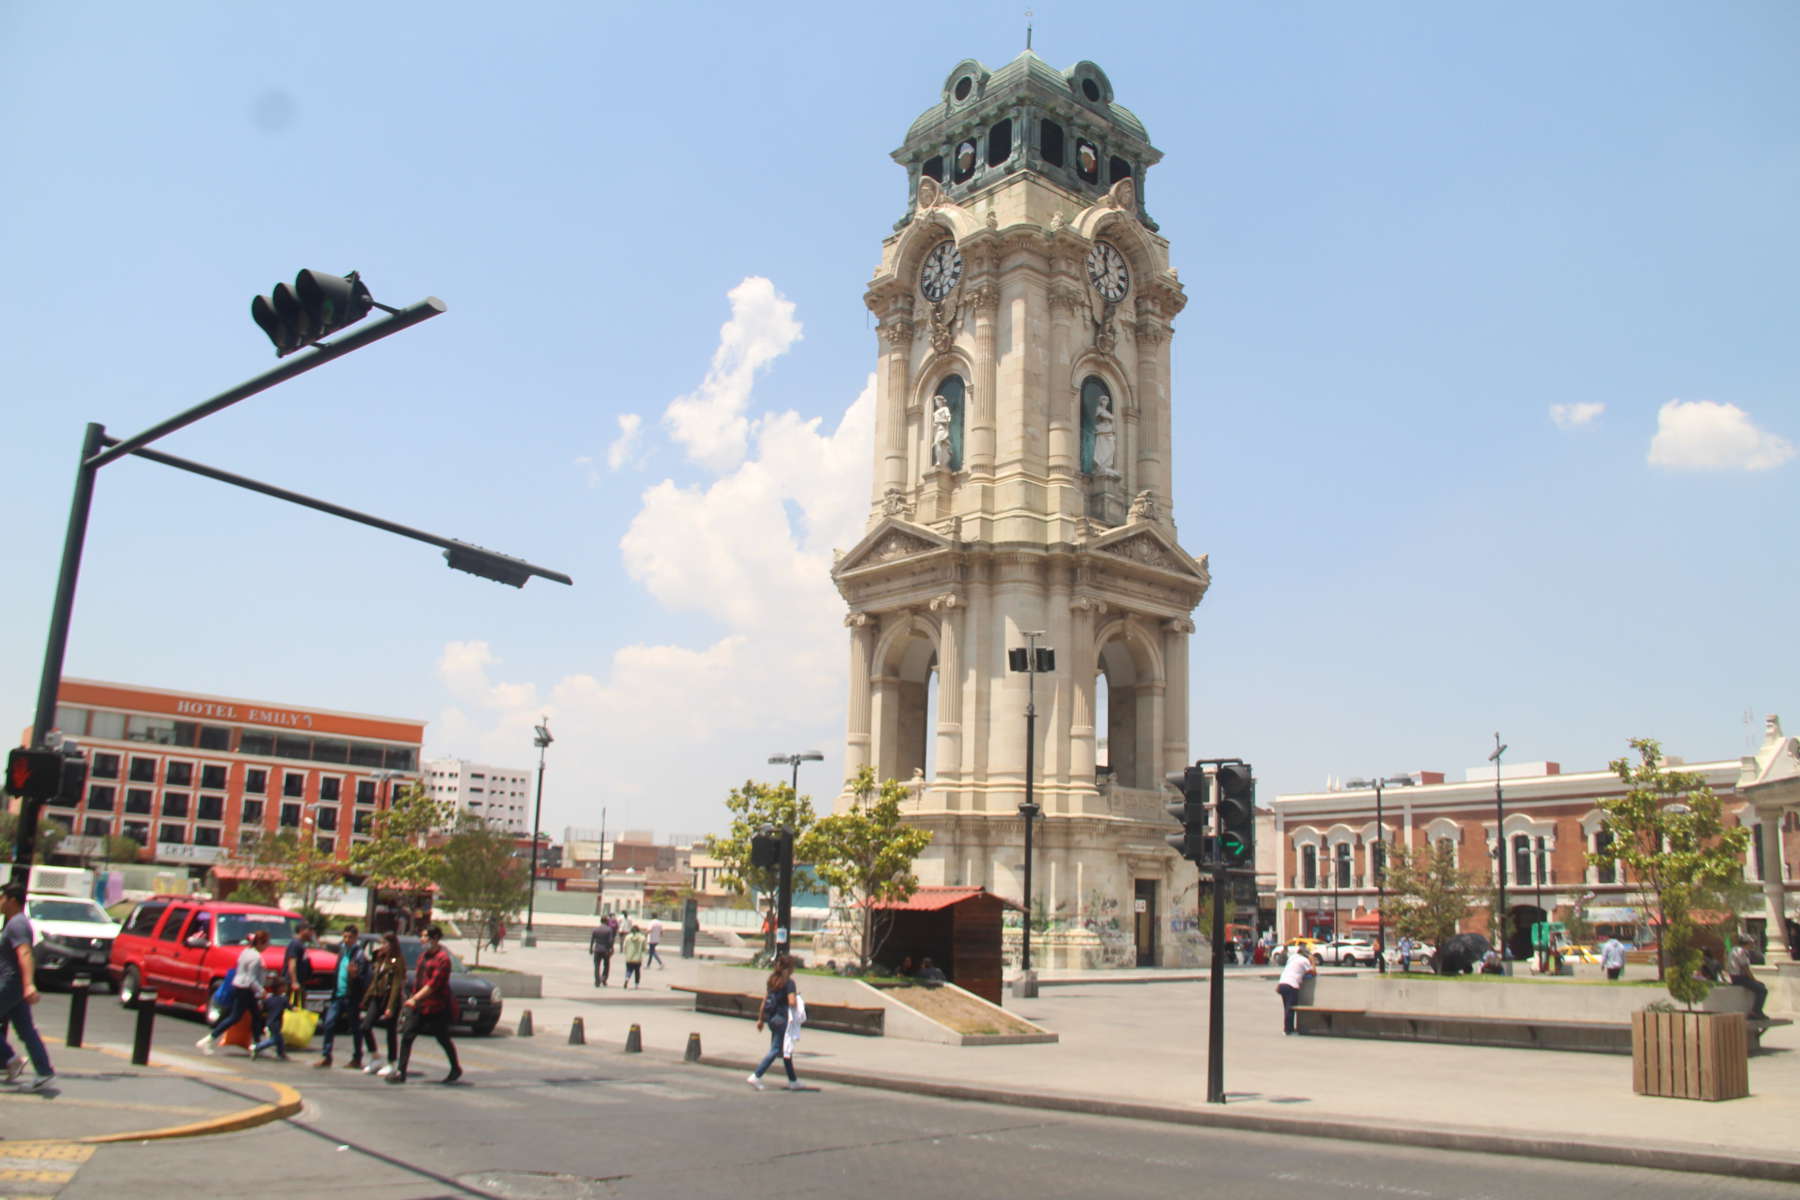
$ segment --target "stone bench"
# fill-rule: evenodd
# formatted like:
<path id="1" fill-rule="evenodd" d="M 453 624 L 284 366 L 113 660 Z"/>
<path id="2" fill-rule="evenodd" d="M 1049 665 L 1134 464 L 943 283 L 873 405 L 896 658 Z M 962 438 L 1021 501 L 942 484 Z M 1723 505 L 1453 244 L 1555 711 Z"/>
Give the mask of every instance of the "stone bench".
<path id="1" fill-rule="evenodd" d="M 1630 1023 L 1392 1012 L 1302 1005 L 1295 1007 L 1296 1029 L 1302 1034 L 1599 1053 L 1628 1054 L 1632 1053 Z M 1759 1053 L 1761 1033 L 1770 1027 L 1793 1023 L 1780 1019 L 1747 1022 L 1750 1053 Z"/>
<path id="2" fill-rule="evenodd" d="M 843 1004 L 817 1003 L 809 1000 L 806 1004 L 807 1013 L 806 1028 L 868 1036 L 883 1036 L 885 1029 L 885 1010 L 878 1006 L 855 1006 Z M 754 1020 L 760 1015 L 763 997 L 752 994 L 678 985 L 672 985 L 670 990 L 694 994 L 696 1012 L 744 1018 Z"/>

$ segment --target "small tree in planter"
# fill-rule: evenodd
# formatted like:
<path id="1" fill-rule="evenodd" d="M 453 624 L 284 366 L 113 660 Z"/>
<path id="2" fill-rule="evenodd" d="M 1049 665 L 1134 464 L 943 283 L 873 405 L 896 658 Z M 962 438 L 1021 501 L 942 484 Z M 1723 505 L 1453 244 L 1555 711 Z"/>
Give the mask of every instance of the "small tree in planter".
<path id="1" fill-rule="evenodd" d="M 1628 790 L 1618 798 L 1598 801 L 1611 839 L 1604 849 L 1589 854 L 1591 863 L 1627 868 L 1657 915 L 1658 972 L 1673 1000 L 1685 1006 L 1687 1012 L 1639 1012 L 1633 1019 L 1634 1088 L 1646 1094 L 1722 1100 L 1747 1094 L 1747 1043 L 1741 1014 L 1694 1013 L 1713 985 L 1700 972 L 1703 956 L 1695 917 L 1701 901 L 1731 892 L 1741 877 L 1743 858 L 1751 836 L 1747 827 L 1725 828 L 1720 801 L 1697 773 L 1665 769 L 1658 741 L 1640 737 L 1630 742 L 1638 761 L 1622 758 L 1610 764 Z"/>
<path id="2" fill-rule="evenodd" d="M 1453 849 L 1447 844 L 1409 851 L 1395 846 L 1391 851 L 1386 884 L 1388 892 L 1387 920 L 1395 938 L 1403 936 L 1425 941 L 1440 950 L 1474 908 L 1473 895 L 1478 884 L 1472 873 L 1457 868 Z"/>

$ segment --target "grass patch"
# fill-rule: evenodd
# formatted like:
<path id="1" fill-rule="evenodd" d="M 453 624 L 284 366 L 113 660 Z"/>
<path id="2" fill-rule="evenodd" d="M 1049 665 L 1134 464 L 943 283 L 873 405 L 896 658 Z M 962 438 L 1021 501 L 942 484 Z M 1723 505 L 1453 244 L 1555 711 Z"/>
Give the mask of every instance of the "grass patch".
<path id="1" fill-rule="evenodd" d="M 1388 977 L 1410 981 L 1455 983 L 1479 985 L 1490 984 L 1567 987 L 1571 986 L 1638 987 L 1664 988 L 1664 982 L 1653 979 L 1628 979 L 1614 980 L 1561 977 L 1543 977 L 1526 974 L 1514 976 L 1473 974 L 1440 975 L 1428 973 L 1411 972 L 1392 974 Z"/>

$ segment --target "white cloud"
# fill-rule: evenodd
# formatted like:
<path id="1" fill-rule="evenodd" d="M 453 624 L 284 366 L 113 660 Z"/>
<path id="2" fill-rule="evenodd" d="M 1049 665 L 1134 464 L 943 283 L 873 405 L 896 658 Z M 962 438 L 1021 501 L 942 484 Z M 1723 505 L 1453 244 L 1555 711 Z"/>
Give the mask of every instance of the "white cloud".
<path id="1" fill-rule="evenodd" d="M 682 445 L 690 459 L 712 470 L 723 471 L 735 466 L 745 455 L 749 422 L 745 415 L 756 372 L 787 351 L 802 335 L 802 326 L 794 318 L 794 305 L 780 296 L 768 279 L 754 276 L 745 279 L 728 293 L 732 316 L 721 328 L 720 341 L 702 385 L 695 391 L 670 402 L 663 417 L 673 439 Z"/>
<path id="2" fill-rule="evenodd" d="M 624 569 L 664 610 L 701 614 L 712 628 L 690 645 L 632 644 L 598 647 L 545 687 L 499 679 L 502 663 L 488 643 L 473 640 L 445 646 L 437 671 L 450 700 L 429 731 L 433 750 L 500 763 L 517 763 L 531 743 L 530 724 L 547 714 L 556 733 L 554 786 L 546 784 L 546 828 L 560 835 L 560 823 L 598 824 L 599 798 L 610 796 L 609 822 L 657 826 L 662 833 L 706 831 L 718 824 L 725 788 L 764 771 L 762 763 L 796 730 L 826 739 L 841 733 L 846 644 L 841 624 L 843 604 L 829 578 L 833 549 L 848 549 L 863 533 L 868 511 L 874 422 L 874 375 L 828 430 L 825 420 L 787 411 L 752 414 L 754 369 L 787 349 L 800 334 L 792 309 L 767 280 L 750 278 L 731 291 L 732 312 L 701 390 L 670 405 L 665 428 L 702 466 L 714 462 L 711 479 L 692 484 L 666 479 L 648 488 L 619 546 Z M 829 804 L 838 747 L 821 739 L 829 760 L 807 788 Z M 741 442 L 734 454 L 720 453 L 733 436 Z M 636 433 L 620 417 L 621 441 Z"/>
<path id="3" fill-rule="evenodd" d="M 1568 404 L 1554 404 L 1550 406 L 1550 415 L 1553 422 L 1557 427 L 1565 430 L 1577 428 L 1590 424 L 1604 412 L 1606 404 L 1597 402 L 1579 402 Z"/>
<path id="4" fill-rule="evenodd" d="M 606 459 L 609 469 L 616 471 L 631 459 L 642 434 L 642 417 L 634 413 L 624 413 L 617 417 L 619 435 L 609 446 L 606 452 Z"/>
<path id="5" fill-rule="evenodd" d="M 1795 446 L 1787 438 L 1758 429 L 1745 412 L 1733 404 L 1710 401 L 1683 402 L 1677 399 L 1665 403 L 1658 412 L 1658 428 L 1649 447 L 1648 461 L 1651 465 L 1680 470 L 1734 470 L 1755 471 L 1776 468 L 1795 456 Z"/>

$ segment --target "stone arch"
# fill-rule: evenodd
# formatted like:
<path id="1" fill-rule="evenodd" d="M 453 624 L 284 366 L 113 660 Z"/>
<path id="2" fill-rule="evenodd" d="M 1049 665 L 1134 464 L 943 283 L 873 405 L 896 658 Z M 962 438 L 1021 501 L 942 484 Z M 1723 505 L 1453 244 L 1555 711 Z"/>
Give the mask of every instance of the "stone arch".
<path id="1" fill-rule="evenodd" d="M 919 213 L 900 235 L 900 243 L 894 260 L 897 277 L 910 286 L 928 252 L 947 237 L 961 245 L 965 238 L 985 228 L 972 214 L 951 202 L 943 202 Z"/>
<path id="2" fill-rule="evenodd" d="M 871 659 L 871 687 L 873 692 L 874 768 L 878 779 L 908 779 L 927 765 L 927 751 L 934 733 L 936 716 L 931 703 L 932 681 L 939 664 L 940 641 L 937 626 L 918 612 L 907 612 L 903 618 L 885 624 Z"/>
<path id="3" fill-rule="evenodd" d="M 1161 728 L 1166 679 L 1163 655 L 1154 635 L 1129 616 L 1122 616 L 1104 625 L 1095 635 L 1095 658 L 1088 668 L 1093 677 L 1106 676 L 1106 712 L 1095 712 L 1096 728 L 1105 731 L 1108 747 L 1108 763 L 1115 785 L 1150 790 L 1161 786 Z"/>
<path id="4" fill-rule="evenodd" d="M 1454 863 L 1460 870 L 1462 865 L 1461 848 L 1463 833 L 1462 827 L 1454 820 L 1446 817 L 1440 817 L 1430 822 L 1425 828 L 1426 841 L 1425 848 L 1428 852 L 1433 851 L 1439 844 L 1447 841 L 1452 847 Z"/>
<path id="5" fill-rule="evenodd" d="M 1321 832 L 1315 827 L 1303 826 L 1292 831 L 1291 839 L 1294 849 L 1294 874 L 1291 885 L 1297 889 L 1316 889 L 1322 877 L 1321 868 L 1323 860 L 1323 840 Z M 1308 860 L 1310 855 L 1310 882 L 1308 882 Z"/>

